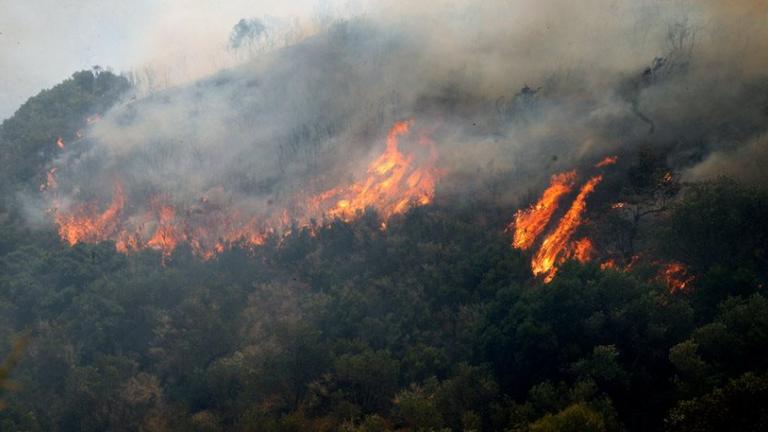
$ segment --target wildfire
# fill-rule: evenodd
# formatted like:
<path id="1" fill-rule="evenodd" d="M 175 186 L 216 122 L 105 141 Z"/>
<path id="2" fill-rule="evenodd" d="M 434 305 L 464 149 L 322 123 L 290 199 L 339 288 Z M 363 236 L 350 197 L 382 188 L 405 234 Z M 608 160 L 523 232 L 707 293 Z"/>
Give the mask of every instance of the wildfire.
<path id="1" fill-rule="evenodd" d="M 659 278 L 665 282 L 671 292 L 679 291 L 685 289 L 688 284 L 695 278 L 689 274 L 687 268 L 684 264 L 677 262 L 671 262 L 662 266 L 659 272 Z"/>
<path id="2" fill-rule="evenodd" d="M 169 256 L 177 246 L 179 242 L 183 237 L 181 233 L 177 231 L 176 222 L 176 213 L 174 208 L 166 205 L 161 207 L 158 213 L 158 227 L 152 236 L 147 242 L 147 246 L 162 251 L 164 256 Z"/>
<path id="3" fill-rule="evenodd" d="M 635 255 L 623 266 L 613 257 L 603 257 L 599 256 L 590 238 L 584 237 L 574 240 L 573 236 L 583 224 L 587 198 L 592 194 L 603 179 L 601 173 L 592 177 L 582 185 L 568 210 L 557 222 L 554 228 L 539 242 L 540 235 L 544 233 L 557 209 L 561 198 L 572 191 L 576 177 L 576 171 L 569 171 L 552 176 L 549 187 L 543 192 L 541 198 L 529 208 L 517 211 L 512 222 L 508 225 L 507 231 L 514 231 L 513 246 L 518 249 L 527 250 L 539 243 L 531 262 L 532 273 L 537 276 L 542 276 L 545 283 L 551 282 L 558 270 L 558 265 L 569 259 L 584 262 L 599 258 L 603 258 L 600 264 L 601 270 L 616 269 L 626 272 L 631 271 L 641 259 L 640 255 Z M 659 268 L 656 278 L 665 283 L 672 292 L 686 289 L 694 279 L 684 264 L 677 262 L 663 263 L 656 261 L 652 263 Z M 594 167 L 599 168 L 615 164 L 617 160 L 616 155 L 604 159 Z M 616 211 L 627 207 L 626 202 L 615 202 L 610 207 Z M 664 177 L 665 181 L 673 178 L 671 173 L 666 173 Z"/>
<path id="4" fill-rule="evenodd" d="M 410 132 L 411 121 L 396 122 L 387 135 L 385 152 L 369 165 L 365 179 L 343 188 L 335 188 L 324 192 L 311 199 L 315 206 L 322 208 L 328 202 L 334 202 L 333 206 L 326 211 L 326 215 L 348 221 L 353 219 L 368 207 L 376 209 L 385 222 L 393 215 L 402 213 L 412 205 L 427 205 L 433 200 L 436 177 L 433 166 L 437 154 L 428 139 L 422 139 L 420 144 L 430 146 L 429 162 L 423 167 L 414 167 L 414 154 L 405 155 L 398 149 L 398 138 Z"/>
<path id="5" fill-rule="evenodd" d="M 112 200 L 109 206 L 101 213 L 93 203 L 81 205 L 69 212 L 56 212 L 55 217 L 60 237 L 72 246 L 80 242 L 99 242 L 109 239 L 117 230 L 120 216 L 125 204 L 125 197 L 122 186 L 118 183 L 114 187 Z"/>
<path id="6" fill-rule="evenodd" d="M 582 186 L 577 196 L 569 209 L 559 222 L 554 231 L 545 238 L 541 246 L 535 255 L 532 261 L 532 270 L 535 275 L 545 275 L 545 282 L 551 281 L 557 271 L 556 264 L 567 259 L 570 251 L 569 242 L 576 229 L 581 225 L 583 214 L 586 208 L 586 199 L 593 192 L 595 188 L 602 180 L 602 175 L 598 175 L 593 177 Z"/>
<path id="7" fill-rule="evenodd" d="M 56 145 L 59 149 L 63 149 L 65 148 L 65 144 L 62 138 L 60 137 L 58 137 L 56 141 Z"/>
<path id="8" fill-rule="evenodd" d="M 584 262 L 591 260 L 594 254 L 594 248 L 592 243 L 590 239 L 585 237 L 575 241 L 572 245 L 571 252 L 571 256 L 575 259 L 579 261 Z"/>
<path id="9" fill-rule="evenodd" d="M 233 204 L 212 204 L 206 195 L 193 205 L 180 205 L 167 196 L 151 198 L 148 204 L 131 207 L 133 214 L 125 214 L 126 200 L 122 185 L 116 184 L 110 204 L 102 211 L 97 202 L 73 205 L 64 209 L 55 203 L 55 221 L 58 225 L 60 237 L 70 245 L 82 242 L 92 243 L 112 239 L 118 252 L 126 253 L 149 248 L 161 251 L 165 260 L 182 242 L 188 244 L 196 255 L 209 259 L 238 243 L 244 243 L 254 246 L 262 245 L 271 233 L 287 233 L 292 224 L 313 229 L 313 221 L 334 218 L 350 221 L 358 217 L 368 207 L 375 209 L 382 219 L 381 227 L 385 230 L 388 219 L 413 207 L 432 203 L 438 173 L 434 166 L 437 156 L 433 143 L 426 136 L 419 139 L 417 151 L 405 154 L 399 148 L 399 138 L 410 133 L 412 121 L 396 122 L 386 137 L 384 152 L 370 163 L 362 179 L 349 185 L 338 186 L 310 196 L 299 194 L 284 207 L 267 212 L 238 208 Z M 55 189 L 55 168 L 48 173 L 48 189 Z"/>
<path id="10" fill-rule="evenodd" d="M 529 208 L 524 210 L 520 210 L 515 214 L 514 221 L 508 226 L 508 230 L 514 229 L 513 246 L 516 248 L 525 250 L 530 248 L 534 243 L 537 237 L 543 232 L 552 216 L 559 206 L 559 200 L 565 195 L 571 192 L 575 182 L 576 174 L 574 171 L 553 175 L 550 182 L 550 186 L 546 189 L 539 200 Z"/>
<path id="11" fill-rule="evenodd" d="M 556 273 L 558 265 L 569 259 L 573 259 L 584 262 L 594 259 L 597 255 L 593 243 L 587 236 L 573 241 L 573 236 L 582 224 L 586 207 L 586 200 L 603 179 L 603 175 L 595 175 L 582 185 L 570 207 L 540 243 L 532 259 L 531 268 L 534 275 L 543 275 L 545 284 L 550 282 Z M 576 181 L 576 171 L 570 171 L 553 175 L 549 186 L 536 203 L 527 209 L 516 212 L 513 221 L 507 226 L 507 231 L 514 230 L 513 247 L 524 250 L 532 248 L 550 224 L 550 220 L 557 210 L 561 198 L 572 191 Z M 609 156 L 596 164 L 594 168 L 601 168 L 615 164 L 618 160 L 618 156 Z M 611 259 L 600 266 L 604 269 L 614 267 L 615 263 Z M 613 205 L 613 209 L 623 207 L 623 203 Z"/>
<path id="12" fill-rule="evenodd" d="M 618 159 L 618 156 L 610 156 L 605 158 L 600 162 L 595 165 L 596 168 L 602 168 L 616 163 Z"/>

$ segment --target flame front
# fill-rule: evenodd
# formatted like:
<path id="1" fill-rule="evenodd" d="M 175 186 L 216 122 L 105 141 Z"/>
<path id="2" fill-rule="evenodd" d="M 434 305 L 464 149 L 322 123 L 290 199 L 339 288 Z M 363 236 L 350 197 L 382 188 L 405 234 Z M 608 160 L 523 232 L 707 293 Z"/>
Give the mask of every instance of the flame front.
<path id="1" fill-rule="evenodd" d="M 81 242 L 91 243 L 112 240 L 119 252 L 126 253 L 149 248 L 161 251 L 165 260 L 182 242 L 188 244 L 195 254 L 207 260 L 238 243 L 244 243 L 254 246 L 262 245 L 270 234 L 287 232 L 292 223 L 304 228 L 312 226 L 314 220 L 333 218 L 352 221 L 368 208 L 375 208 L 382 220 L 382 230 L 391 216 L 403 213 L 411 207 L 429 204 L 433 200 L 437 174 L 434 165 L 438 155 L 430 138 L 422 137 L 417 143 L 426 157 L 415 152 L 404 154 L 399 148 L 398 138 L 410 133 L 412 121 L 396 122 L 387 135 L 385 151 L 369 164 L 362 180 L 349 185 L 338 186 L 309 197 L 299 193 L 283 208 L 274 209 L 270 212 L 249 211 L 229 205 L 212 205 L 205 196 L 197 204 L 184 206 L 173 203 L 172 197 L 153 197 L 148 204 L 132 207 L 134 214 L 125 214 L 126 198 L 122 185 L 116 184 L 111 202 L 103 212 L 96 201 L 62 207 L 56 191 L 55 167 L 47 173 L 47 181 L 41 188 L 51 199 L 60 237 L 71 246 Z"/>
<path id="2" fill-rule="evenodd" d="M 526 250 L 533 246 L 536 239 L 544 230 L 549 222 L 552 216 L 559 206 L 559 200 L 565 195 L 571 192 L 575 182 L 576 174 L 574 171 L 553 175 L 550 182 L 550 186 L 546 189 L 539 200 L 529 208 L 524 210 L 520 210 L 515 214 L 514 221 L 508 226 L 508 230 L 514 230 L 513 245 L 516 248 Z"/>
<path id="3" fill-rule="evenodd" d="M 114 186 L 111 204 L 101 213 L 94 203 L 79 205 L 69 212 L 56 211 L 55 217 L 60 237 L 71 246 L 81 242 L 100 242 L 111 238 L 117 231 L 121 214 L 125 204 L 125 195 L 122 187 L 119 183 Z"/>

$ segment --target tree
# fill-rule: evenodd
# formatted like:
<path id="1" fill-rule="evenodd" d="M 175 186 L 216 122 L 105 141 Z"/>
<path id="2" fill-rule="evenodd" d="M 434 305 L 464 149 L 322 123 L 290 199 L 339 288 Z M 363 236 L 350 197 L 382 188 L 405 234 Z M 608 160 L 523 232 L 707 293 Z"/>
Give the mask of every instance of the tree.
<path id="1" fill-rule="evenodd" d="M 748 432 L 756 432 L 768 429 L 768 407 L 765 403 L 768 398 L 768 375 L 763 374 L 747 373 L 704 395 L 696 398 L 682 401 L 670 412 L 666 420 L 668 430 L 672 432 L 710 432 L 730 430 Z"/>
<path id="2" fill-rule="evenodd" d="M 758 189 L 740 185 L 734 181 L 726 178 L 721 178 L 715 181 L 691 185 L 686 189 L 682 200 L 675 205 L 668 221 L 668 227 L 663 233 L 665 251 L 671 256 L 685 257 L 685 261 L 698 273 L 703 273 L 716 266 L 724 266 L 730 269 L 743 268 L 765 276 L 768 270 L 768 228 L 764 222 L 768 216 L 768 194 Z"/>
<path id="3" fill-rule="evenodd" d="M 636 158 L 627 170 L 627 176 L 621 179 L 618 197 L 613 203 L 606 203 L 606 208 L 599 223 L 602 228 L 596 232 L 612 255 L 617 255 L 624 264 L 629 263 L 638 252 L 642 234 L 653 234 L 652 230 L 643 229 L 651 222 L 657 221 L 669 210 L 680 189 L 680 184 L 664 160 L 663 156 L 649 149 L 644 149 L 637 154 Z"/>
<path id="4" fill-rule="evenodd" d="M 95 114 L 101 115 L 111 107 L 131 88 L 127 79 L 100 68 L 89 71 L 79 71 L 63 82 L 30 98 L 9 118 L 0 125 L 0 182 L 3 186 L 2 195 L 7 194 L 21 183 L 28 187 L 37 188 L 37 178 L 43 171 L 43 167 L 53 156 L 58 149 L 55 144 L 57 138 L 62 137 L 66 143 L 76 138 L 76 132 L 85 126 L 87 118 Z"/>
<path id="5" fill-rule="evenodd" d="M 531 424 L 529 430 L 531 432 L 604 432 L 608 431 L 605 422 L 601 414 L 582 403 L 576 403 L 553 415 L 548 414 Z"/>
<path id="6" fill-rule="evenodd" d="M 265 35 L 266 27 L 260 19 L 256 18 L 251 19 L 241 19 L 233 28 L 230 34 L 229 41 L 229 48 L 235 50 L 245 46 L 252 49 L 259 39 Z"/>

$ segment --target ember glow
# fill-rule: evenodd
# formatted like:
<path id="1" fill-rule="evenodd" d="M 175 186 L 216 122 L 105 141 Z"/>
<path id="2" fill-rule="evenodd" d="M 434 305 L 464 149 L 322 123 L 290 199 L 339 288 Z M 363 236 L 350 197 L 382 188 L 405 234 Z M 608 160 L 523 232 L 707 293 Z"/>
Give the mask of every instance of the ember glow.
<path id="1" fill-rule="evenodd" d="M 576 171 L 572 171 L 553 175 L 550 182 L 550 186 L 546 189 L 539 200 L 534 204 L 530 208 L 516 212 L 513 222 L 508 226 L 508 230 L 514 230 L 513 246 L 516 248 L 526 250 L 533 246 L 536 239 L 544 230 L 547 226 L 552 216 L 557 209 L 561 198 L 572 191 L 576 177 Z"/>
<path id="2" fill-rule="evenodd" d="M 56 141 L 56 146 L 60 149 L 64 149 L 65 147 L 65 145 L 63 139 L 60 137 L 58 137 Z"/>
<path id="3" fill-rule="evenodd" d="M 591 260 L 594 254 L 594 248 L 592 242 L 589 238 L 584 237 L 573 242 L 571 250 L 571 256 L 575 259 L 581 262 L 585 262 Z"/>
<path id="4" fill-rule="evenodd" d="M 673 292 L 684 290 L 694 279 L 689 273 L 687 268 L 684 264 L 677 262 L 671 262 L 662 266 L 662 267 L 659 271 L 659 279 L 665 282 L 669 290 Z"/>
<path id="5" fill-rule="evenodd" d="M 618 156 L 610 156 L 605 158 L 600 162 L 595 165 L 596 168 L 602 168 L 616 163 L 618 159 Z"/>
<path id="6" fill-rule="evenodd" d="M 179 204 L 170 196 L 156 196 L 125 211 L 128 198 L 119 182 L 115 187 L 110 204 L 102 209 L 96 201 L 72 204 L 63 209 L 55 192 L 55 169 L 49 172 L 46 190 L 50 197 L 60 237 L 69 245 L 113 240 L 119 252 L 127 253 L 144 249 L 154 249 L 162 252 L 164 260 L 182 243 L 189 245 L 195 254 L 205 259 L 211 258 L 236 244 L 262 245 L 270 234 L 286 234 L 293 223 L 302 228 L 311 226 L 317 221 L 337 218 L 348 222 L 358 218 L 368 207 L 376 210 L 382 220 L 382 230 L 391 216 L 404 213 L 411 207 L 429 204 L 433 199 L 438 173 L 435 167 L 437 155 L 433 142 L 427 136 L 421 136 L 413 152 L 403 153 L 399 147 L 399 139 L 411 133 L 412 121 L 396 122 L 386 137 L 384 152 L 370 163 L 362 179 L 351 184 L 334 187 L 313 195 L 298 194 L 285 206 L 267 212 L 237 207 L 233 204 L 212 204 L 205 196 L 193 204 Z"/>

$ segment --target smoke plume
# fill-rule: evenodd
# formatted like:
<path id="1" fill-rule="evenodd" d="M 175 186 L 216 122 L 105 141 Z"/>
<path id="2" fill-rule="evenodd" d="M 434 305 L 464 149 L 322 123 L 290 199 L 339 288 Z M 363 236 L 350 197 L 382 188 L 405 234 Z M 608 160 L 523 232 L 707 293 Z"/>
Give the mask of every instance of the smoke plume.
<path id="1" fill-rule="evenodd" d="M 766 159 L 765 135 L 768 95 L 766 76 L 768 35 L 765 4 L 758 1 L 721 2 L 592 0 L 580 2 L 519 1 L 449 2 L 420 3 L 392 1 L 367 3 L 358 17 L 349 17 L 303 30 L 276 49 L 259 51 L 246 61 L 188 85 L 171 88 L 120 104 L 88 129 L 85 138 L 68 146 L 54 163 L 57 168 L 56 211 L 67 214 L 79 203 L 92 202 L 102 211 L 113 202 L 117 183 L 126 197 L 119 210 L 120 224 L 146 213 L 160 214 L 158 201 L 188 216 L 220 209 L 267 219 L 276 217 L 301 218 L 307 209 L 289 211 L 300 201 L 364 179 L 370 163 L 385 150 L 387 132 L 397 121 L 410 120 L 411 130 L 399 138 L 402 152 L 418 152 L 424 139 L 435 145 L 438 197 L 486 198 L 514 204 L 527 189 L 545 184 L 552 173 L 595 162 L 607 155 L 649 146 L 668 156 L 669 164 L 695 178 L 721 171 L 756 183 L 766 178 L 761 169 L 741 170 Z M 158 215 L 144 231 L 158 230 L 164 223 Z M 230 35 L 221 35 L 222 47 Z"/>

